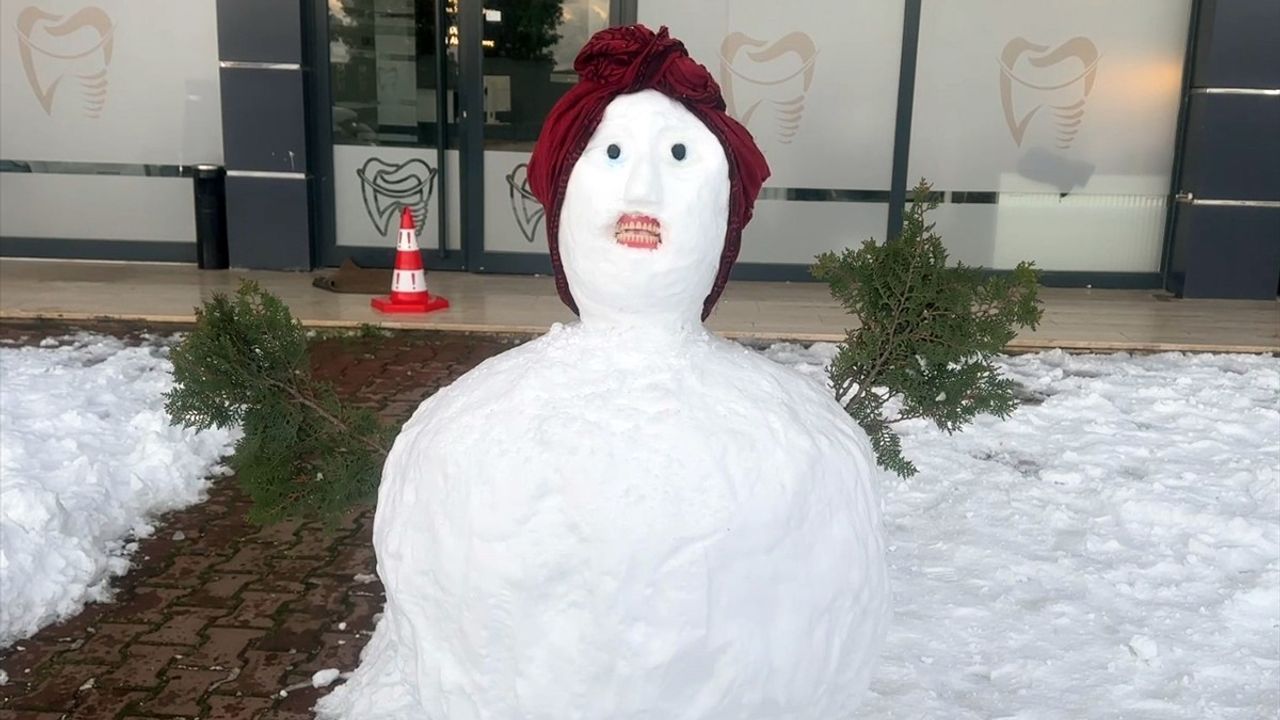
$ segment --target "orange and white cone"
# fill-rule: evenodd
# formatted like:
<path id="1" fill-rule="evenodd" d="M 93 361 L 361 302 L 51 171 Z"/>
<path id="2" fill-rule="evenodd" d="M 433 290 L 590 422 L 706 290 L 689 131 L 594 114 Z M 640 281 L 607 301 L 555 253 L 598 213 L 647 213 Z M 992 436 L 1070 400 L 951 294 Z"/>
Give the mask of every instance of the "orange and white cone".
<path id="1" fill-rule="evenodd" d="M 426 275 L 421 252 L 417 243 L 414 219 L 409 208 L 405 207 L 402 213 L 400 229 L 398 233 L 397 250 L 394 267 L 391 292 L 389 296 L 373 298 L 371 304 L 373 308 L 385 313 L 424 313 L 449 307 L 449 302 L 445 297 L 431 295 L 426 288 Z"/>

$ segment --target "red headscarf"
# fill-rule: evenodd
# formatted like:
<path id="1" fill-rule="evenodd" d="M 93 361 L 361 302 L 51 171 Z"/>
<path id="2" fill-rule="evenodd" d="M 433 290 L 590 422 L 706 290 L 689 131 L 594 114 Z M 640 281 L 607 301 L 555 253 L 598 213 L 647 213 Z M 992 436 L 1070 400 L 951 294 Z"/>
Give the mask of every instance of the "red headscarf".
<path id="1" fill-rule="evenodd" d="M 570 174 L 597 127 L 608 104 L 619 95 L 654 89 L 680 102 L 718 138 L 727 157 L 730 186 L 729 215 L 719 271 L 712 289 L 704 302 L 702 317 L 706 320 L 723 290 L 739 252 L 742 230 L 751 217 L 754 201 L 769 172 L 768 164 L 747 129 L 727 114 L 720 88 L 707 69 L 690 58 L 682 42 L 670 37 L 665 26 L 656 33 L 641 24 L 604 29 L 593 36 L 582 49 L 573 65 L 581 80 L 554 105 L 546 119 L 527 169 L 531 191 L 545 208 L 548 242 L 559 296 L 576 314 L 577 308 L 563 270 L 558 244 L 559 216 Z"/>

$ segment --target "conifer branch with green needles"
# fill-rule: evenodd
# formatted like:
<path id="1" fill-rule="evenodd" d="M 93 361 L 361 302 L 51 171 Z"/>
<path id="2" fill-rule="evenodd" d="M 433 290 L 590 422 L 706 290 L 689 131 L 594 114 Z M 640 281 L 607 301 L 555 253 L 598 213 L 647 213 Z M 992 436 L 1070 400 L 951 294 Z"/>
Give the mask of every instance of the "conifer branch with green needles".
<path id="1" fill-rule="evenodd" d="M 371 411 L 341 402 L 332 386 L 311 376 L 307 332 L 280 299 L 246 280 L 233 297 L 218 292 L 198 310 L 196 326 L 171 353 L 175 384 L 166 397 L 166 410 L 175 423 L 194 428 L 241 426 L 243 432 L 229 463 L 253 501 L 250 518 L 261 523 L 289 517 L 334 519 L 357 503 L 374 499 L 382 467 L 397 428 L 386 426 Z"/>
<path id="2" fill-rule="evenodd" d="M 914 190 L 914 200 L 906 210 L 901 235 L 884 245 L 868 240 L 859 248 L 821 254 L 812 270 L 815 277 L 828 283 L 832 294 L 859 323 L 848 332 L 828 371 L 834 390 L 847 411 L 867 432 L 880 465 L 906 478 L 916 473 L 916 467 L 904 457 L 894 423 L 924 417 L 949 433 L 962 428 L 982 413 L 1007 418 L 1018 406 L 1012 381 L 1001 376 L 993 361 L 1023 327 L 1035 328 L 1042 316 L 1038 292 L 1038 275 L 1031 263 L 1022 262 L 1010 273 L 992 274 L 981 269 L 950 262 L 942 241 L 925 215 L 938 206 L 930 185 L 922 181 Z"/>

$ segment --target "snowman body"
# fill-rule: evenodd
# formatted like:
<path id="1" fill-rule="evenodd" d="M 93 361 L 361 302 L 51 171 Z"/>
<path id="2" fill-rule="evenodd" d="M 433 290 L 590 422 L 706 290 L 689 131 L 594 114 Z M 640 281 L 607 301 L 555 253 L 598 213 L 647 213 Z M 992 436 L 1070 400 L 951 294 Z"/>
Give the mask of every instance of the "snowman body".
<path id="1" fill-rule="evenodd" d="M 405 427 L 387 462 L 375 523 L 375 547 L 389 602 L 370 650 L 385 657 L 346 687 L 352 718 L 365 717 L 354 705 L 391 711 L 387 717 L 475 720 L 515 719 L 824 720 L 847 717 L 865 688 L 885 630 L 887 592 L 879 507 L 872 485 L 874 463 L 865 437 L 822 386 L 741 346 L 701 334 L 659 339 L 574 325 L 492 359 L 426 402 Z"/>
<path id="2" fill-rule="evenodd" d="M 565 272 L 582 320 L 490 359 L 426 401 L 405 426 L 386 460 L 373 538 L 388 604 L 355 674 L 320 703 L 321 717 L 451 720 L 844 720 L 864 693 L 887 626 L 888 592 L 874 459 L 867 438 L 824 386 L 704 329 L 699 316 L 716 274 L 725 232 L 729 187 L 727 158 L 714 136 L 681 105 L 652 90 L 615 98 L 568 178 L 559 232 Z"/>

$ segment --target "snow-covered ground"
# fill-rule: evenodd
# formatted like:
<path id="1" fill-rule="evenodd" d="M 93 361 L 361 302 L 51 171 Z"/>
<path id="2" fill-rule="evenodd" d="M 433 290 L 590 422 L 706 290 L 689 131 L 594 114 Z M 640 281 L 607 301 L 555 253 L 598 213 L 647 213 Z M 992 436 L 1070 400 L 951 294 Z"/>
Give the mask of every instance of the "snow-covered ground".
<path id="1" fill-rule="evenodd" d="M 1029 401 L 1006 423 L 988 417 L 951 437 L 920 421 L 903 424 L 906 451 L 921 471 L 908 481 L 886 476 L 883 488 L 896 616 L 863 716 L 872 720 L 1061 719 L 1239 720 L 1276 717 L 1280 703 L 1280 359 L 1237 355 L 1076 356 L 1054 352 L 1005 358 L 1000 365 L 1025 388 Z M 109 594 L 109 578 L 128 569 L 129 538 L 145 536 L 153 514 L 196 502 L 233 438 L 226 432 L 194 433 L 169 426 L 161 406 L 172 377 L 162 344 L 131 347 L 102 336 L 82 336 L 58 347 L 0 347 L 0 648 Z M 835 347 L 780 345 L 766 354 L 819 378 Z"/>
<path id="2" fill-rule="evenodd" d="M 1237 355 L 1076 356 L 1054 352 L 1003 358 L 1001 367 L 1026 388 L 1030 400 L 1007 422 L 984 417 L 964 432 L 949 436 L 921 420 L 903 425 L 904 448 L 921 472 L 908 481 L 886 476 L 883 491 L 896 615 L 862 718 L 875 719 L 994 719 L 1257 720 L 1280 716 L 1280 359 Z M 820 378 L 835 348 L 824 344 L 808 349 L 785 345 L 771 347 L 766 354 Z"/>
<path id="3" fill-rule="evenodd" d="M 171 366 L 162 342 L 130 347 L 112 337 L 82 335 L 60 341 L 46 341 L 42 347 L 0 347 L 0 649 L 47 625 L 80 612 L 86 602 L 109 598 L 109 579 L 129 569 L 130 539 L 150 534 L 153 515 L 198 501 L 220 458 L 229 451 L 234 434 L 224 431 L 193 432 L 170 425 L 164 412 L 162 394 L 172 386 Z"/>

